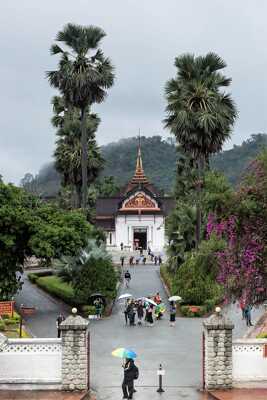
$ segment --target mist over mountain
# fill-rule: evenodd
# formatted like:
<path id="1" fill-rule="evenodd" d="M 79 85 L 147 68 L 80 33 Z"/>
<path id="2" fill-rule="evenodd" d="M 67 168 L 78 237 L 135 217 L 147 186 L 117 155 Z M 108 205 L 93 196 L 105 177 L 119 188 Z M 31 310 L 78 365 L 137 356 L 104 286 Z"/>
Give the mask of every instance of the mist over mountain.
<path id="1" fill-rule="evenodd" d="M 146 175 L 153 184 L 166 193 L 171 193 L 174 184 L 177 154 L 175 143 L 174 139 L 163 139 L 161 136 L 141 137 L 143 166 Z M 254 134 L 240 145 L 236 145 L 230 150 L 223 151 L 212 158 L 211 163 L 212 168 L 224 173 L 229 180 L 233 185 L 237 185 L 250 161 L 254 159 L 264 146 L 267 146 L 267 134 L 259 133 L 261 134 Z M 105 166 L 101 176 L 114 176 L 117 184 L 121 186 L 128 182 L 134 173 L 138 146 L 138 137 L 132 137 L 108 144 L 101 147 L 102 153 L 105 160 Z M 23 179 L 32 177 L 33 191 L 44 196 L 55 196 L 58 192 L 60 188 L 60 176 L 55 169 L 53 163 L 49 163 L 41 167 L 38 174 L 34 177 L 29 173 L 25 175 Z"/>

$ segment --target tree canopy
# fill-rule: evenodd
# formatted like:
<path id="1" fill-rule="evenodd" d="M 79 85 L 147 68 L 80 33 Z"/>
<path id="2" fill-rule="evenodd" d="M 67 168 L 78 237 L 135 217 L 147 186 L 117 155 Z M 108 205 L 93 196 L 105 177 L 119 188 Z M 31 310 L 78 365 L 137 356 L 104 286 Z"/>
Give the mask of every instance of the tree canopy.
<path id="1" fill-rule="evenodd" d="M 63 255 L 75 255 L 80 248 L 85 246 L 89 237 L 94 234 L 94 229 L 80 212 L 66 212 L 53 205 L 43 203 L 35 197 L 21 189 L 10 184 L 6 185 L 0 182 L 0 276 L 4 278 L 0 280 L 0 299 L 8 299 L 12 297 L 21 286 L 20 279 L 15 273 L 22 272 L 24 262 L 26 258 L 34 255 L 39 258 L 49 260 L 60 257 Z"/>

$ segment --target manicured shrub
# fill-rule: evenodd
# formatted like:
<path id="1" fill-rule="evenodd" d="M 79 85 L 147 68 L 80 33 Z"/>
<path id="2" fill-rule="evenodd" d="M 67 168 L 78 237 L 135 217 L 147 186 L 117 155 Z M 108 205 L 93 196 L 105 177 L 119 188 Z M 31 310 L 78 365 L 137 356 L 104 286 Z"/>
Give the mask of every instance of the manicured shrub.
<path id="1" fill-rule="evenodd" d="M 59 298 L 66 302 L 68 304 L 73 305 L 77 305 L 81 303 L 77 300 L 77 299 L 74 294 L 74 291 L 70 284 L 63 282 L 61 278 L 52 275 L 52 276 L 41 277 L 37 279 L 36 284 L 40 287 L 52 295 L 54 295 Z"/>
<path id="2" fill-rule="evenodd" d="M 0 331 L 5 331 L 6 329 L 6 325 L 3 319 L 2 321 L 0 318 Z"/>
<path id="3" fill-rule="evenodd" d="M 5 319 L 4 322 L 6 326 L 13 325 L 15 325 L 19 322 L 11 318 L 9 319 Z"/>
<path id="4" fill-rule="evenodd" d="M 38 276 L 34 273 L 28 273 L 28 275 L 27 275 L 29 280 L 30 280 L 31 283 L 36 283 L 36 282 L 38 278 Z"/>
<path id="5" fill-rule="evenodd" d="M 82 310 L 84 314 L 89 315 L 95 315 L 96 313 L 96 311 L 95 306 L 85 305 L 86 306 L 82 306 Z"/>

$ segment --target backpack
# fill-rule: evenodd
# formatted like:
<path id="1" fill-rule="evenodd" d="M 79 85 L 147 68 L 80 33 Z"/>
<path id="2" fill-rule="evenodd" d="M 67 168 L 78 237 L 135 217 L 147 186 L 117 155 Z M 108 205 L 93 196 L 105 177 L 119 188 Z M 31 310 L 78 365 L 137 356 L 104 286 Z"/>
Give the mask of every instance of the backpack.
<path id="1" fill-rule="evenodd" d="M 134 380 L 137 380 L 139 377 L 139 370 L 137 366 L 135 365 L 134 364 L 133 370 Z"/>

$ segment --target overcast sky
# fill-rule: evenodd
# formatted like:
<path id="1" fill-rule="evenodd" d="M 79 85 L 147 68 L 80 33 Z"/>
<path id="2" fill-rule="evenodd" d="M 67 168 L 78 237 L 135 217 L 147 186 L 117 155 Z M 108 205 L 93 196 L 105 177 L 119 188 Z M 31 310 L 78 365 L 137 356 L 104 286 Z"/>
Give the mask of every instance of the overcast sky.
<path id="1" fill-rule="evenodd" d="M 228 149 L 233 143 L 239 144 L 253 133 L 266 132 L 267 118 L 266 102 L 267 90 L 266 72 L 267 68 L 267 0 L 183 0 L 93 0 L 2 0 L 0 8 L 0 109 L 0 172 L 6 181 L 18 182 L 25 172 L 37 173 L 41 165 L 51 160 L 54 147 L 55 133 L 50 123 L 52 112 L 50 100 L 54 93 L 45 78 L 45 72 L 56 67 L 57 57 L 49 55 L 49 49 L 57 33 L 66 23 L 71 22 L 87 25 L 93 24 L 102 27 L 107 34 L 102 46 L 105 54 L 111 58 L 116 69 L 116 80 L 105 103 L 94 107 L 101 117 L 102 122 L 97 135 L 98 143 L 103 144 L 125 137 L 136 135 L 139 127 L 143 135 L 150 136 L 156 134 L 169 135 L 162 127 L 165 104 L 163 93 L 166 80 L 175 75 L 173 64 L 175 56 L 185 52 L 192 52 L 198 55 L 213 51 L 218 53 L 228 64 L 227 73 L 233 80 L 231 91 L 239 110 L 239 118 L 236 124 L 231 142 L 227 144 Z"/>

